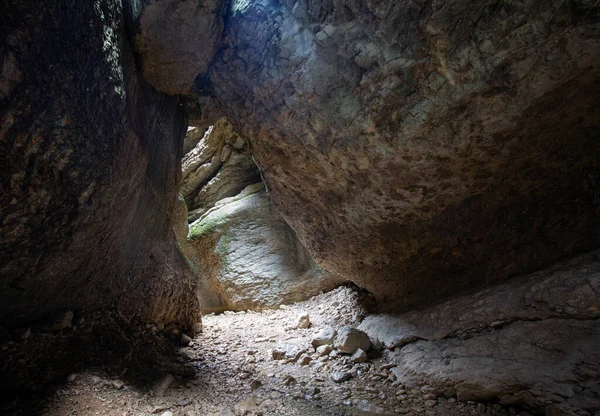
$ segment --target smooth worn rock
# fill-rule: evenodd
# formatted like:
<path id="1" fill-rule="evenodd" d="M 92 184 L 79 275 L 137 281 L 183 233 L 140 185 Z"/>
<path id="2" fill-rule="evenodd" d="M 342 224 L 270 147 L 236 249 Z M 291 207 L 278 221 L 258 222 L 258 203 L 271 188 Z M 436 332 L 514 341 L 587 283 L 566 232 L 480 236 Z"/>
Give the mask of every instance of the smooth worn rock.
<path id="1" fill-rule="evenodd" d="M 209 127 L 201 138 L 196 141 L 199 134 L 196 128 L 189 130 L 186 139 L 196 143 L 194 147 L 186 153 L 182 161 L 182 177 L 181 191 L 188 207 L 188 217 L 190 221 L 195 221 L 208 211 L 221 199 L 235 196 L 247 186 L 261 181 L 260 173 L 250 151 L 248 141 L 237 134 L 230 123 L 225 119 L 219 119 L 214 126 Z"/>
<path id="2" fill-rule="evenodd" d="M 195 1 L 164 0 L 149 3 L 142 8 L 136 40 L 136 50 L 141 55 L 144 78 L 158 90 L 172 95 L 189 93 L 194 89 L 196 78 L 207 71 L 209 63 L 217 49 L 224 26 L 224 15 L 227 3 L 219 0 Z"/>
<path id="3" fill-rule="evenodd" d="M 260 310 L 306 299 L 324 290 L 330 289 L 343 279 L 326 272 L 316 266 L 294 232 L 272 207 L 263 183 L 247 186 L 239 195 L 221 200 L 201 218 L 191 224 L 187 251 L 189 258 L 203 271 L 198 277 L 200 286 L 199 293 L 204 312 L 227 310 Z"/>
<path id="4" fill-rule="evenodd" d="M 313 339 L 311 343 L 314 348 L 317 348 L 324 345 L 332 345 L 337 332 L 333 327 L 323 327 L 319 332 Z"/>
<path id="5" fill-rule="evenodd" d="M 503 404 L 522 404 L 543 410 L 548 414 L 573 414 L 585 407 L 600 411 L 600 403 L 593 404 L 587 399 L 600 394 L 597 384 L 592 383 L 600 376 L 600 362 L 598 358 L 597 341 L 600 337 L 600 312 L 597 294 L 600 289 L 600 252 L 596 251 L 531 275 L 518 278 L 504 284 L 452 299 L 438 305 L 402 314 L 378 314 L 367 317 L 359 327 L 370 335 L 382 339 L 388 347 L 394 349 L 388 356 L 397 366 L 390 369 L 400 382 L 407 385 L 427 384 L 431 387 L 421 389 L 428 399 L 434 398 L 437 391 L 442 391 L 461 400 L 498 401 Z M 502 326 L 493 324 L 502 320 Z"/>
<path id="6" fill-rule="evenodd" d="M 339 330 L 334 340 L 334 346 L 340 353 L 352 354 L 359 349 L 365 351 L 369 350 L 371 344 L 368 335 L 364 332 L 354 327 L 346 326 Z"/>
<path id="7" fill-rule="evenodd" d="M 273 360 L 287 360 L 293 362 L 297 361 L 300 357 L 307 349 L 299 345 L 293 344 L 281 344 L 271 350 L 271 355 Z"/>
<path id="8" fill-rule="evenodd" d="M 317 346 L 316 351 L 317 353 L 322 356 L 328 355 L 332 352 L 333 348 L 331 345 L 322 345 L 318 347 Z"/>

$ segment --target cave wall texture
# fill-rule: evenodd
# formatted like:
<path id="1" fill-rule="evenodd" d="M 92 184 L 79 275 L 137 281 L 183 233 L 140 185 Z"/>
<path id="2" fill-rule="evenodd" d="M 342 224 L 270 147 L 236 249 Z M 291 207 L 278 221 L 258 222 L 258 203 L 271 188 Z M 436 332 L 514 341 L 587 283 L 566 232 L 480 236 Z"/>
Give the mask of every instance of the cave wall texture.
<path id="1" fill-rule="evenodd" d="M 177 207 L 186 111 L 199 128 L 225 115 L 240 135 L 249 139 L 272 200 L 319 265 L 371 291 L 381 301 L 394 301 L 405 307 L 430 302 L 527 271 L 600 246 L 600 6 L 594 0 L 450 1 L 299 0 L 211 1 L 19 1 L 1 0 L 0 17 L 0 210 L 0 317 L 2 334 L 69 311 L 84 315 L 87 311 L 113 310 L 125 319 L 190 326 L 199 318 L 194 279 L 175 239 L 173 218 L 182 216 Z"/>
<path id="2" fill-rule="evenodd" d="M 177 98 L 158 92 L 143 80 L 139 63 L 132 51 L 129 33 L 136 21 L 136 7 L 123 7 L 120 1 L 73 2 L 60 1 L 2 1 L 0 12 L 0 48 L 2 74 L 0 78 L 0 182 L 1 226 L 0 233 L 0 318 L 2 339 L 15 328 L 41 326 L 61 314 L 82 323 L 77 317 L 96 312 L 112 311 L 126 321 L 173 323 L 189 329 L 200 317 L 195 291 L 195 280 L 176 242 L 172 219 L 178 196 L 183 141 L 187 125 L 185 113 Z M 36 331 L 32 331 L 29 349 L 35 348 Z M 2 381 L 11 376 L 9 369 L 4 366 Z"/>
<path id="3" fill-rule="evenodd" d="M 597 1 L 414 1 L 260 0 L 251 2 L 233 1 L 222 44 L 207 75 L 196 80 L 203 101 L 210 95 L 243 135 L 251 139 L 258 164 L 262 167 L 271 198 L 320 265 L 370 290 L 380 301 L 393 300 L 405 306 L 428 302 L 531 270 L 598 246 L 600 242 L 600 87 L 600 22 Z"/>

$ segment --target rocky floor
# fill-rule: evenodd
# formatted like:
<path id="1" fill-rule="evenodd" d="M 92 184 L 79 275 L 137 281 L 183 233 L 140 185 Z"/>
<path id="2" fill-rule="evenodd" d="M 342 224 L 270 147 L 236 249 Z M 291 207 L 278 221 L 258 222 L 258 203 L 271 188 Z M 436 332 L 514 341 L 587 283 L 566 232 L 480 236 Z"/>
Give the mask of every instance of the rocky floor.
<path id="1" fill-rule="evenodd" d="M 338 329 L 347 325 L 357 326 L 366 314 L 359 294 L 350 288 L 343 287 L 300 303 L 262 312 L 238 312 L 204 316 L 204 331 L 183 350 L 197 369 L 197 376 L 188 380 L 165 375 L 149 387 L 136 387 L 118 378 L 95 372 L 73 375 L 43 405 L 40 412 L 48 416 L 103 415 L 135 416 L 142 415 L 217 415 L 221 416 L 250 415 L 463 415 L 489 414 L 494 415 L 520 414 L 517 409 L 504 407 L 493 403 L 459 402 L 452 398 L 438 397 L 427 385 L 412 390 L 395 380 L 386 350 L 379 350 L 375 344 L 366 362 L 354 363 L 349 356 L 335 351 L 321 356 L 310 344 L 319 331 L 328 326 Z M 298 328 L 299 317 L 308 312 L 310 322 L 309 328 Z"/>

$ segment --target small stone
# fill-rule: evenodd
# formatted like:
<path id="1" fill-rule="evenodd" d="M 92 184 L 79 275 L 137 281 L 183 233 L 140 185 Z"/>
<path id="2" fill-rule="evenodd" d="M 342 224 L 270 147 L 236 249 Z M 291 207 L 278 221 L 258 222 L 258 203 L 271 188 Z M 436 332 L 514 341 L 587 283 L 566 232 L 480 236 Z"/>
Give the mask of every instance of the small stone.
<path id="1" fill-rule="evenodd" d="M 297 383 L 297 380 L 293 377 L 291 375 L 287 375 L 283 377 L 283 384 L 287 386 L 293 385 Z"/>
<path id="2" fill-rule="evenodd" d="M 303 366 L 309 365 L 312 360 L 313 359 L 309 356 L 305 354 L 300 357 L 299 362 L 300 365 Z"/>
<path id="3" fill-rule="evenodd" d="M 31 329 L 29 328 L 19 328 L 21 329 L 17 329 L 14 334 L 16 339 L 21 340 L 27 340 L 31 335 Z"/>
<path id="4" fill-rule="evenodd" d="M 193 333 L 196 334 L 201 333 L 203 330 L 203 326 L 202 321 L 198 321 L 194 323 L 192 329 Z"/>
<path id="5" fill-rule="evenodd" d="M 254 390 L 255 390 L 262 386 L 262 382 L 260 380 L 256 379 L 254 379 L 250 384 L 251 389 Z"/>
<path id="6" fill-rule="evenodd" d="M 161 378 L 154 383 L 152 389 L 156 395 L 160 396 L 164 394 L 167 390 L 174 380 L 174 377 L 170 374 L 166 374 Z"/>
<path id="7" fill-rule="evenodd" d="M 304 329 L 310 327 L 311 324 L 309 316 L 309 313 L 305 312 L 299 315 L 297 319 L 296 328 L 299 329 Z"/>
<path id="8" fill-rule="evenodd" d="M 426 400 L 425 403 L 426 406 L 429 407 L 435 407 L 437 404 L 437 400 Z"/>
<path id="9" fill-rule="evenodd" d="M 337 383 L 341 383 L 347 381 L 352 377 L 350 373 L 348 372 L 334 372 L 330 375 L 330 379 L 334 382 Z"/>
<path id="10" fill-rule="evenodd" d="M 171 411 L 167 411 L 163 413 L 162 412 L 161 416 L 173 416 L 173 413 Z"/>
<path id="11" fill-rule="evenodd" d="M 331 327 L 323 327 L 319 332 L 313 339 L 311 343 L 314 348 L 318 348 L 319 346 L 328 345 L 332 345 L 336 334 L 336 330 Z"/>
<path id="12" fill-rule="evenodd" d="M 258 405 L 254 399 L 250 398 L 246 400 L 238 403 L 234 406 L 234 410 L 236 414 L 244 415 L 251 414 L 257 411 L 258 409 Z"/>
<path id="13" fill-rule="evenodd" d="M 368 361 L 368 357 L 366 353 L 361 349 L 359 348 L 352 354 L 351 358 L 350 358 L 352 362 L 357 363 L 363 363 Z"/>
<path id="14" fill-rule="evenodd" d="M 192 342 L 192 338 L 187 335 L 183 333 L 182 333 L 180 337 L 180 341 L 181 345 L 186 346 L 187 346 Z"/>
<path id="15" fill-rule="evenodd" d="M 72 311 L 68 311 L 55 318 L 50 328 L 51 331 L 55 332 L 70 328 L 72 327 L 72 322 L 74 314 Z"/>
<path id="16" fill-rule="evenodd" d="M 120 390 L 124 387 L 124 383 L 120 380 L 117 379 L 112 381 L 111 384 L 115 389 Z"/>
<path id="17" fill-rule="evenodd" d="M 77 375 L 75 374 L 71 374 L 67 377 L 66 381 L 69 383 L 71 383 L 75 381 L 77 377 Z"/>
<path id="18" fill-rule="evenodd" d="M 333 349 L 331 345 L 322 345 L 318 347 L 317 347 L 316 351 L 319 355 L 323 356 L 328 355 L 333 351 Z"/>
<path id="19" fill-rule="evenodd" d="M 334 347 L 339 351 L 343 353 L 352 354 L 359 348 L 365 351 L 369 350 L 371 343 L 367 334 L 359 329 L 349 326 L 345 326 L 337 334 L 334 341 Z"/>

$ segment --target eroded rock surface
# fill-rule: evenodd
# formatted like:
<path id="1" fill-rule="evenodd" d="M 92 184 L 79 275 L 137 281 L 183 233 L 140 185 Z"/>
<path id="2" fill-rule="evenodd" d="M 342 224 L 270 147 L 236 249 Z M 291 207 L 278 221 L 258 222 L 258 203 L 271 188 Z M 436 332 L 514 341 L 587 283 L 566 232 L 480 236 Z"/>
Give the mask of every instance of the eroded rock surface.
<path id="1" fill-rule="evenodd" d="M 395 351 L 389 355 L 398 365 L 393 371 L 400 380 L 408 384 L 425 384 L 433 386 L 438 393 L 451 396 L 456 394 L 460 400 L 498 400 L 504 404 L 524 403 L 543 410 L 548 414 L 592 414 L 600 410 L 600 354 L 598 347 L 600 332 L 600 253 L 596 251 L 555 267 L 428 308 L 399 315 L 381 314 L 368 316 L 359 327 Z"/>
<path id="2" fill-rule="evenodd" d="M 219 0 L 188 1 L 174 0 L 149 1 L 142 9 L 136 29 L 136 51 L 141 55 L 144 78 L 158 90 L 172 95 L 189 93 L 194 89 L 196 78 L 206 72 L 219 44 L 224 26 L 224 14 L 227 2 Z"/>
<path id="3" fill-rule="evenodd" d="M 0 338 L 2 342 L 0 387 L 11 387 L 55 377 L 77 365 L 83 354 L 90 361 L 105 359 L 114 364 L 132 357 L 136 345 L 131 338 L 147 336 L 137 325 L 153 322 L 191 327 L 200 316 L 195 292 L 196 282 L 176 242 L 173 219 L 177 204 L 183 141 L 186 126 L 185 115 L 176 98 L 158 92 L 145 82 L 138 71 L 128 32 L 135 19 L 118 1 L 109 0 L 97 2 L 3 2 L 0 17 L 0 67 L 2 71 L 0 78 L 0 191 Z M 29 338 L 14 344 L 12 330 L 31 327 Z M 70 316 L 69 326 L 64 319 L 56 324 L 56 316 Z M 115 358 L 112 351 L 120 350 L 120 356 Z"/>
<path id="4" fill-rule="evenodd" d="M 271 308 L 283 304 L 306 299 L 324 290 L 333 288 L 341 280 L 317 268 L 297 237 L 295 233 L 271 206 L 263 184 L 259 183 L 249 186 L 237 196 L 221 200 L 202 217 L 190 225 L 188 244 L 190 258 L 198 265 L 202 275 L 202 308 L 207 311 L 229 309 L 237 310 Z"/>
<path id="5" fill-rule="evenodd" d="M 197 128 L 190 129 L 186 137 L 190 144 L 195 142 L 194 146 L 185 156 L 182 162 L 183 176 L 181 191 L 186 201 L 189 212 L 189 221 L 195 221 L 214 206 L 216 202 L 224 198 L 235 196 L 247 186 L 261 180 L 259 169 L 256 165 L 251 154 L 248 141 L 237 134 L 230 123 L 225 119 L 220 119 L 215 125 L 208 128 L 201 138 Z"/>
<path id="6" fill-rule="evenodd" d="M 320 265 L 369 289 L 380 299 L 395 299 L 407 306 L 429 301 L 520 273 L 538 270 L 554 260 L 600 246 L 600 143 L 598 139 L 600 51 L 599 5 L 585 0 L 551 3 L 539 0 L 480 2 L 453 0 L 449 2 L 342 1 L 260 1 L 233 1 L 223 44 L 211 67 L 207 92 L 216 98 L 243 136 L 252 139 L 254 155 L 261 166 L 274 202 Z"/>

